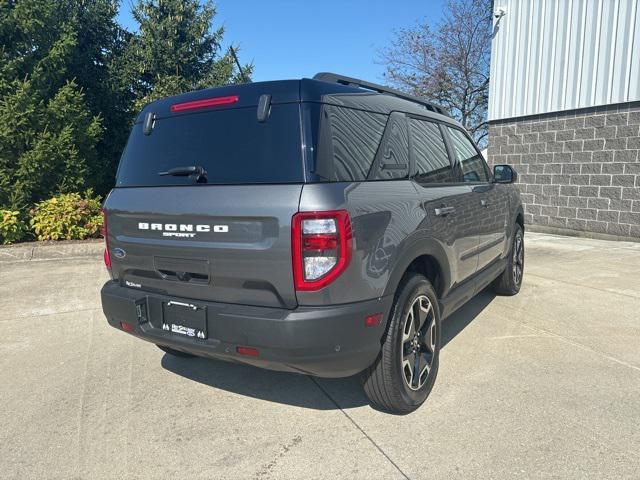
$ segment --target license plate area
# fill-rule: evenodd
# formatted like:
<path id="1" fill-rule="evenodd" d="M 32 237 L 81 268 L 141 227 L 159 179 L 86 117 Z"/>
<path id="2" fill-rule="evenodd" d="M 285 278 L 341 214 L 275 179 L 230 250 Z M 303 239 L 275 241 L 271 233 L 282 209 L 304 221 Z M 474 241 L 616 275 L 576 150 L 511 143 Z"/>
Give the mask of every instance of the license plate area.
<path id="1" fill-rule="evenodd" d="M 162 328 L 166 331 L 179 335 L 191 338 L 207 339 L 207 316 L 206 307 L 203 307 L 189 303 L 172 301 L 162 303 L 163 321 Z"/>

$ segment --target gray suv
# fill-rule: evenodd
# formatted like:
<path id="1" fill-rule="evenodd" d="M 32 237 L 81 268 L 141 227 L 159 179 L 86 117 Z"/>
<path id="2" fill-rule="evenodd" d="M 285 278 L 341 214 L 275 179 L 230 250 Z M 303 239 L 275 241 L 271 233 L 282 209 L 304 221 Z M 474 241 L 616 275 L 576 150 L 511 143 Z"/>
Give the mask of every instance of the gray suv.
<path id="1" fill-rule="evenodd" d="M 365 391 L 374 407 L 394 413 L 407 413 L 419 407 L 429 394 L 437 375 L 442 320 L 491 283 L 497 293 L 512 295 L 519 291 L 524 267 L 523 210 L 514 182 L 517 174 L 506 164 L 490 169 L 465 130 L 436 105 L 378 85 L 325 72 L 311 79 L 252 83 L 198 91 L 156 101 L 146 106 L 137 118 L 119 166 L 116 184 L 104 204 L 106 249 L 105 262 L 112 278 L 101 290 L 103 311 L 112 326 L 155 344 L 169 354 L 186 357 L 201 356 L 324 377 L 342 377 L 362 373 Z"/>

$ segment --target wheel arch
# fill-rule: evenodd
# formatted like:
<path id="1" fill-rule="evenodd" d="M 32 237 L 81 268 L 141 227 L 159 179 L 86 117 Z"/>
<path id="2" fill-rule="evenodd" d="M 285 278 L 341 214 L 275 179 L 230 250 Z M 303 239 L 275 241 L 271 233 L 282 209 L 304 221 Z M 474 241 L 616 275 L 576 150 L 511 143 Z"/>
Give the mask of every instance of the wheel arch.
<path id="1" fill-rule="evenodd" d="M 435 240 L 429 239 L 416 239 L 401 253 L 400 257 L 402 260 L 397 263 L 392 271 L 385 289 L 384 295 L 391 295 L 395 294 L 402 279 L 407 272 L 415 272 L 423 275 L 430 280 L 439 299 L 443 298 L 449 290 L 451 283 L 451 272 L 449 266 L 449 260 L 444 250 Z"/>
<path id="2" fill-rule="evenodd" d="M 524 213 L 522 207 L 520 207 L 517 212 L 515 222 L 521 227 L 523 231 L 525 230 L 524 215 Z"/>

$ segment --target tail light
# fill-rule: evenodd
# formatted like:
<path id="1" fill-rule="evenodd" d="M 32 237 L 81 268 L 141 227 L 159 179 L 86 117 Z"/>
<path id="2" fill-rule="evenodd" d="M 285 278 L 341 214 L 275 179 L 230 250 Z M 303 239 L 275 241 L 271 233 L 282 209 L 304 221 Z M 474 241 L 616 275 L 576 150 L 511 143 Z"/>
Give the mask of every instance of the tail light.
<path id="1" fill-rule="evenodd" d="M 321 212 L 301 212 L 294 215 L 292 223 L 292 240 L 294 283 L 297 291 L 312 291 L 321 289 L 335 280 L 347 267 L 351 259 L 352 247 L 352 234 L 350 218 L 346 210 Z"/>
<path id="2" fill-rule="evenodd" d="M 101 211 L 103 218 L 103 225 L 101 231 L 102 236 L 105 240 L 104 261 L 106 267 L 109 271 L 112 268 L 111 263 L 109 250 L 108 237 L 108 224 L 106 212 L 103 208 Z"/>

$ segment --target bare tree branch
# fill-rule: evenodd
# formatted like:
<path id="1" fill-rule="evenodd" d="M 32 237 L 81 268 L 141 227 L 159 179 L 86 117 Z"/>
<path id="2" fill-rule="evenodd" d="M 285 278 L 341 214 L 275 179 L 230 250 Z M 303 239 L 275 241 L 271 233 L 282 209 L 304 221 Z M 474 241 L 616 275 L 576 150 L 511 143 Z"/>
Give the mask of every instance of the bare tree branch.
<path id="1" fill-rule="evenodd" d="M 492 22 L 491 17 L 493 0 L 449 0 L 443 21 L 433 29 L 425 22 L 414 27 L 399 29 L 389 47 L 380 52 L 378 61 L 386 67 L 384 76 L 388 84 L 411 94 L 428 98 L 444 107 L 468 129 L 479 144 L 485 145 L 487 133 L 486 117 L 487 113 Z"/>

